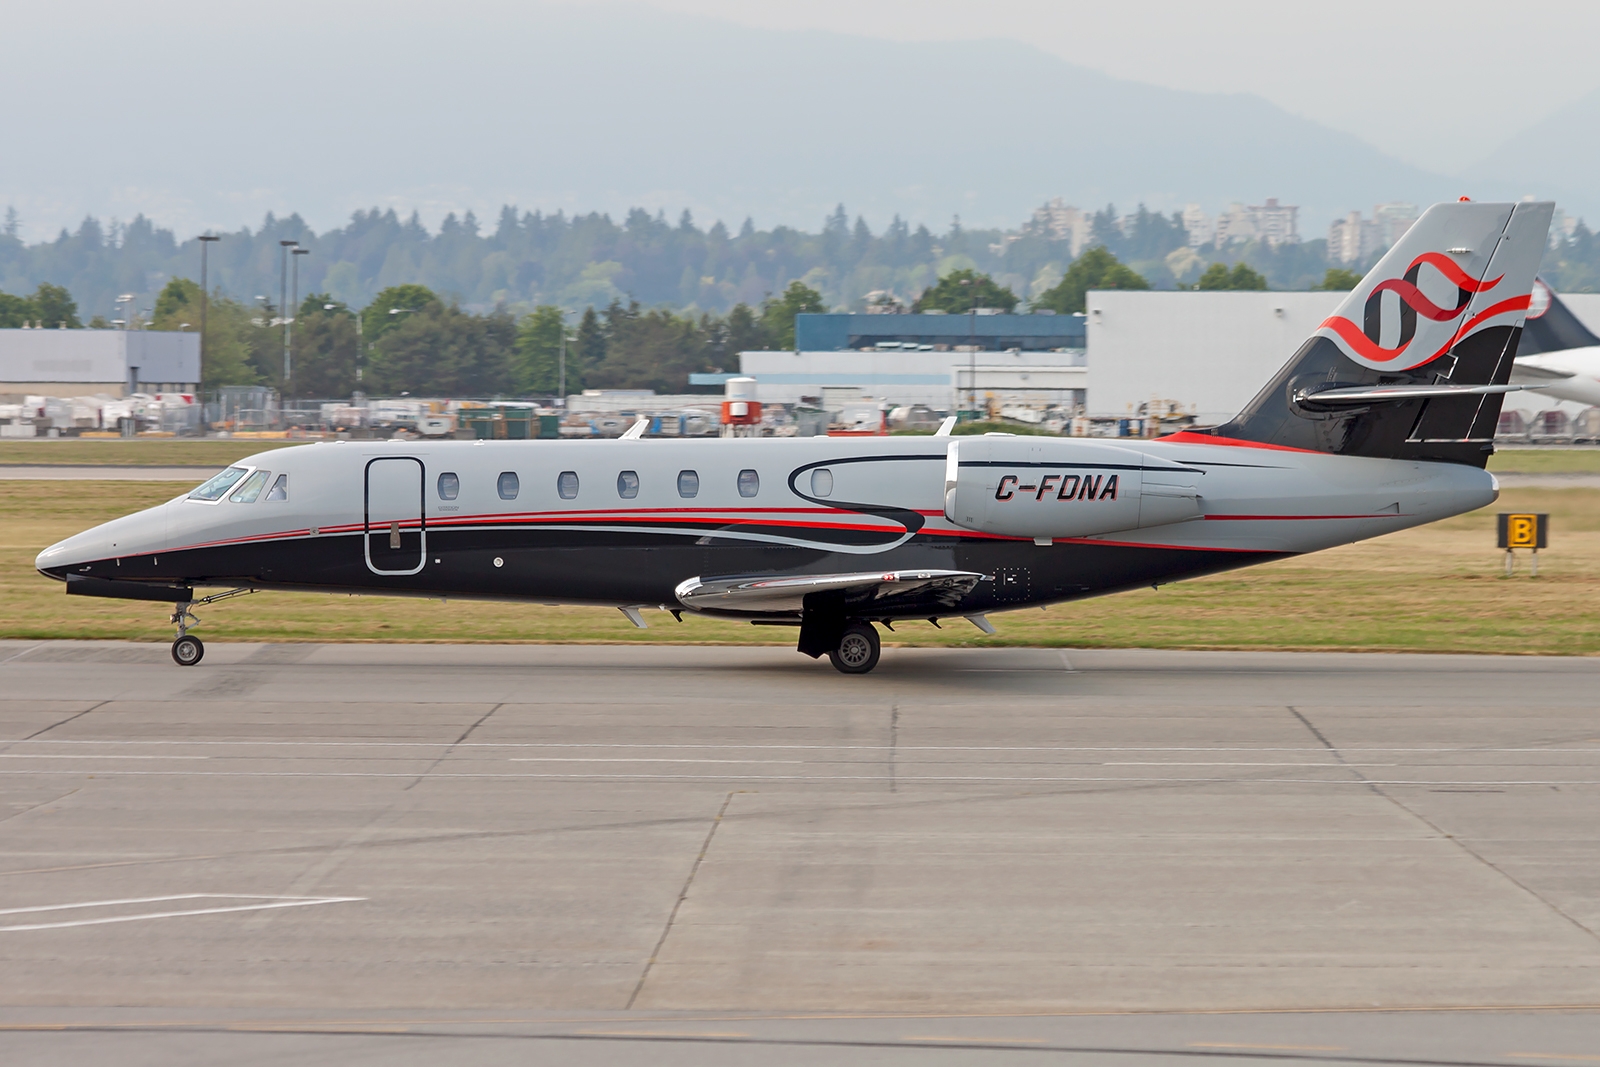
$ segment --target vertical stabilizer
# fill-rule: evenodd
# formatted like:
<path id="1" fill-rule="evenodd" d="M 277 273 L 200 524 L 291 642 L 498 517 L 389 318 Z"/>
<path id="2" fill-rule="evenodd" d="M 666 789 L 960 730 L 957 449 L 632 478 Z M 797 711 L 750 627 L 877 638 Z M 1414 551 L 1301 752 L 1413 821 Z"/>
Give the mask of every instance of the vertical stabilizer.
<path id="1" fill-rule="evenodd" d="M 1285 447 L 1363 456 L 1439 460 L 1485 465 L 1503 395 L 1497 390 L 1508 382 L 1536 271 L 1544 251 L 1553 203 L 1457 203 L 1435 204 L 1413 225 L 1236 419 L 1212 431 L 1213 435 Z M 1385 396 L 1372 395 L 1378 387 L 1398 387 Z"/>
<path id="2" fill-rule="evenodd" d="M 1600 347 L 1600 338 L 1579 320 L 1543 279 L 1536 279 L 1526 320 L 1517 351 L 1518 357 L 1537 355 L 1583 348 Z"/>

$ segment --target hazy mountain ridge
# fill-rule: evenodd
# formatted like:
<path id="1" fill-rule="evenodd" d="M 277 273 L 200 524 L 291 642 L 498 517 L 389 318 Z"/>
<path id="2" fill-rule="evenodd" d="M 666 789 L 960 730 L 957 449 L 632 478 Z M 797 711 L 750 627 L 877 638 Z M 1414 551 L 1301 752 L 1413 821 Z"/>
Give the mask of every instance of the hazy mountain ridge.
<path id="1" fill-rule="evenodd" d="M 502 204 L 572 212 L 691 208 L 697 218 L 811 226 L 841 200 L 880 229 L 893 214 L 941 228 L 957 213 L 967 225 L 1009 226 L 1049 196 L 1095 208 L 1109 202 L 1171 210 L 1193 200 L 1210 210 L 1272 196 L 1301 206 L 1302 235 L 1320 237 L 1331 217 L 1385 200 L 1429 201 L 1459 195 L 1461 183 L 1396 161 L 1356 138 L 1301 119 L 1257 97 L 1184 92 L 1115 79 L 1014 42 L 898 43 L 829 33 L 764 31 L 625 5 L 580 9 L 533 4 L 497 9 L 501 31 L 488 35 L 472 20 L 427 19 L 401 11 L 377 20 L 329 10 L 312 27 L 295 20 L 264 22 L 248 42 L 220 42 L 205 21 L 171 26 L 154 17 L 115 28 L 86 27 L 72 66 L 45 50 L 21 54 L 0 68 L 0 89 L 15 98 L 50 98 L 53 107 L 13 113 L 13 143 L 49 147 L 14 156 L 0 193 L 31 219 L 73 224 L 87 212 L 128 218 L 141 211 L 184 228 L 235 227 L 266 212 L 299 212 L 320 229 L 338 224 L 363 204 L 421 208 L 430 222 L 471 207 L 487 218 Z M 107 104 L 72 74 L 78 63 L 126 73 L 127 96 L 117 111 L 170 118 L 181 101 L 180 133 L 156 137 L 145 122 L 105 121 L 88 137 L 62 137 L 60 114 L 104 114 Z M 1512 195 L 1522 190 L 1484 179 L 1473 195 Z"/>

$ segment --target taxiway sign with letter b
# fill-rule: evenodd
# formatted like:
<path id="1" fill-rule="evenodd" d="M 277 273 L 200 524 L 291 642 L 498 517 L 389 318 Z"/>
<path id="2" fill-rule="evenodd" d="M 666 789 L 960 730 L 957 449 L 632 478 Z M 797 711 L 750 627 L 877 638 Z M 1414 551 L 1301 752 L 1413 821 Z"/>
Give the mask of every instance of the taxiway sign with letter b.
<path id="1" fill-rule="evenodd" d="M 1500 513 L 1497 518 L 1498 547 L 1504 549 L 1540 549 L 1548 546 L 1548 514 L 1538 514 Z"/>

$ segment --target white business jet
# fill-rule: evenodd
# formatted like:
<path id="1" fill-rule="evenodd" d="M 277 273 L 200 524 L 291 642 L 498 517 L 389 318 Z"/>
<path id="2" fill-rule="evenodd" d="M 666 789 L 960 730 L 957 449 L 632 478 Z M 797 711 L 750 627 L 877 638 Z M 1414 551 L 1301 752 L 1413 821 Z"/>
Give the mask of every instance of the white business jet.
<path id="1" fill-rule="evenodd" d="M 859 675 L 879 662 L 878 625 L 964 618 L 992 633 L 987 613 L 1062 602 L 1213 573 L 1369 538 L 1479 508 L 1497 498 L 1496 480 L 1484 470 L 1552 214 L 1551 203 L 1458 203 L 1432 206 L 1235 419 L 1217 428 L 1126 442 L 1002 435 L 917 437 L 675 440 L 321 443 L 247 456 L 190 493 L 67 539 L 40 552 L 36 566 L 72 594 L 171 602 L 178 631 L 172 658 L 191 667 L 203 657 L 190 608 L 228 596 L 273 589 L 616 606 L 636 626 L 652 608 L 798 628 L 797 650 Z"/>

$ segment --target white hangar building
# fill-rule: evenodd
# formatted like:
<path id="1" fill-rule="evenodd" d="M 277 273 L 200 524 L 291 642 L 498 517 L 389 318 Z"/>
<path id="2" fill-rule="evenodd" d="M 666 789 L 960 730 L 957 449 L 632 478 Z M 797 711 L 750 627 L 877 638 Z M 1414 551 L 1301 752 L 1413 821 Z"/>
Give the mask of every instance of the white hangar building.
<path id="1" fill-rule="evenodd" d="M 194 392 L 201 381 L 200 340 L 198 333 L 138 330 L 42 329 L 0 329 L 0 402 L 17 403 L 26 395 L 72 396 L 105 393 L 120 397 L 132 392 Z"/>
<path id="2" fill-rule="evenodd" d="M 1345 292 L 1119 291 L 1091 291 L 1087 297 L 1087 409 L 1094 414 L 1128 414 L 1153 401 L 1170 401 L 1195 414 L 1201 426 L 1224 422 L 1241 410 L 1347 296 Z M 1562 301 L 1594 331 L 1600 334 L 1600 294 L 1561 294 Z M 1557 407 L 1559 402 L 1536 393 L 1508 393 L 1505 408 L 1530 412 Z"/>

